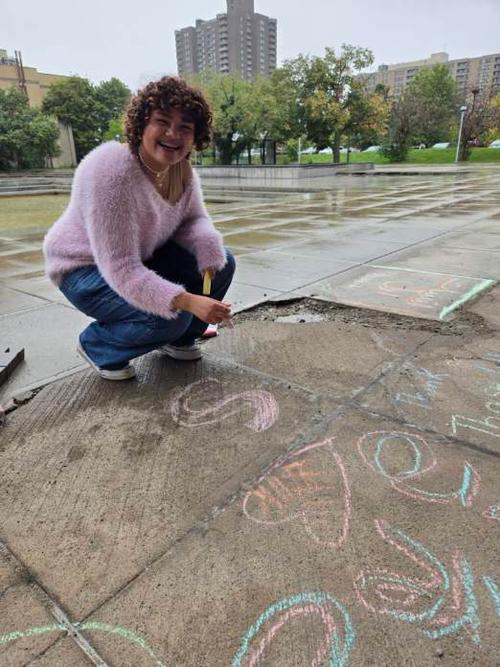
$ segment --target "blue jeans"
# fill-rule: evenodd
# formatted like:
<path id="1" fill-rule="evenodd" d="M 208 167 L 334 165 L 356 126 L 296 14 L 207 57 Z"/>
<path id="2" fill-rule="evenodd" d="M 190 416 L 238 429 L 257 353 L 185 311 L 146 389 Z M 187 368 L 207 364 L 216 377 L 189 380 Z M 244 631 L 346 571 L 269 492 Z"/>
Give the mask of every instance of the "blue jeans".
<path id="1" fill-rule="evenodd" d="M 124 366 L 133 358 L 143 355 L 168 343 L 179 345 L 192 344 L 196 338 L 202 335 L 208 325 L 187 312 L 181 311 L 175 319 L 169 320 L 138 310 L 116 293 L 103 279 L 96 266 L 92 265 L 77 269 L 66 274 L 59 287 L 63 294 L 78 310 L 95 319 L 80 335 L 80 343 L 87 354 L 98 367 L 113 370 Z M 202 294 L 203 283 L 194 255 L 170 240 L 157 250 L 145 265 L 166 279 L 184 285 L 189 293 Z M 235 270 L 234 256 L 226 249 L 227 265 L 213 278 L 211 297 L 221 301 L 230 286 Z"/>

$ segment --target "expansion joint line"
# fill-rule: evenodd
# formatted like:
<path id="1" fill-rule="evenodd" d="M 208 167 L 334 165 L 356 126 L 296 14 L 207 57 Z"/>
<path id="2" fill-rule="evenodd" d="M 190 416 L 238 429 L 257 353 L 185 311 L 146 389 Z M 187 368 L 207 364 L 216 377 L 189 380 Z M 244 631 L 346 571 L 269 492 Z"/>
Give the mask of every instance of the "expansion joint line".
<path id="1" fill-rule="evenodd" d="M 111 667 L 98 653 L 84 636 L 75 624 L 71 620 L 60 604 L 57 603 L 41 583 L 36 578 L 26 565 L 22 561 L 7 545 L 4 541 L 0 539 L 0 559 L 12 567 L 30 587 L 40 602 L 54 618 L 62 630 L 64 629 L 69 637 L 74 641 L 92 663 L 98 667 Z M 58 637 L 44 652 L 45 652 L 59 641 Z"/>

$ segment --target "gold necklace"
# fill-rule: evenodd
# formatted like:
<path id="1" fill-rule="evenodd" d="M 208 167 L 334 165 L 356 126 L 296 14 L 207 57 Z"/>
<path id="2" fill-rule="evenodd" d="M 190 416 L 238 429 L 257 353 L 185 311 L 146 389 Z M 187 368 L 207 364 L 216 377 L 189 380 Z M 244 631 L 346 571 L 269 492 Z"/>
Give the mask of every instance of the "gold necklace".
<path id="1" fill-rule="evenodd" d="M 165 169 L 161 171 L 157 171 L 153 169 L 146 163 L 141 154 L 140 149 L 138 152 L 139 159 L 141 163 L 147 170 L 150 173 L 154 176 L 158 184 L 158 185 L 162 185 L 164 179 L 170 168 L 169 164 Z"/>

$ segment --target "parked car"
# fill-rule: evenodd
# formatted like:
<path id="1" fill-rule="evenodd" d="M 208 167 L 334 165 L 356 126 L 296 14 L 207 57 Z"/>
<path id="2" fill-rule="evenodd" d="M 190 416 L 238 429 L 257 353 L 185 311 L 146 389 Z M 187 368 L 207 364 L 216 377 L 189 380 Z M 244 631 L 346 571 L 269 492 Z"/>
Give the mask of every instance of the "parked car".
<path id="1" fill-rule="evenodd" d="M 367 153 L 374 152 L 378 152 L 381 150 L 381 146 L 377 145 L 374 145 L 370 146 L 363 151 L 361 152 Z"/>
<path id="2" fill-rule="evenodd" d="M 497 139 L 495 140 L 489 144 L 489 148 L 500 148 L 500 139 Z"/>
<path id="3" fill-rule="evenodd" d="M 306 155 L 310 155 L 316 153 L 316 149 L 314 147 L 310 147 L 301 151 L 301 154 Z"/>
<path id="4" fill-rule="evenodd" d="M 439 143 L 435 143 L 432 147 L 434 149 L 445 149 L 450 148 L 450 142 L 437 142 Z"/>

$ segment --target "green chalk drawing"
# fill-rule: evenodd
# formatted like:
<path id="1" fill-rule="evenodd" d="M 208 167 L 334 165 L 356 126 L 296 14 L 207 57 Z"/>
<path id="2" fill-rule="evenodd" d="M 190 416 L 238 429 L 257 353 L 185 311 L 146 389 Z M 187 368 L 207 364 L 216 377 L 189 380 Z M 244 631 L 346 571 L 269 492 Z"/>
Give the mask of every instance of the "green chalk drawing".
<path id="1" fill-rule="evenodd" d="M 500 617 L 500 589 L 493 580 L 491 577 L 483 577 L 483 582 L 486 587 L 492 598 L 494 603 L 497 616 Z"/>
<path id="2" fill-rule="evenodd" d="M 483 280 L 462 296 L 457 300 L 448 306 L 444 307 L 440 312 L 439 319 L 442 320 L 462 305 L 480 293 L 494 284 L 494 280 Z"/>
<path id="3" fill-rule="evenodd" d="M 424 630 L 424 634 L 433 639 L 438 639 L 442 637 L 457 633 L 463 628 L 469 629 L 469 633 L 474 644 L 481 645 L 481 640 L 479 631 L 480 627 L 480 622 L 478 606 L 474 590 L 474 580 L 470 564 L 464 558 L 457 562 L 455 567 L 457 580 L 461 586 L 465 601 L 465 609 L 463 614 L 457 619 L 450 619 L 443 616 L 443 627 L 436 630 Z"/>
<path id="4" fill-rule="evenodd" d="M 474 579 L 469 562 L 457 551 L 453 555 L 453 573 L 450 578 L 445 566 L 423 545 L 407 536 L 403 531 L 393 528 L 383 521 L 376 521 L 376 527 L 382 539 L 402 553 L 425 570 L 431 577 L 427 580 L 406 577 L 399 574 L 378 568 L 360 573 L 354 581 L 359 600 L 369 611 L 382 614 L 388 614 L 401 621 L 420 624 L 420 628 L 427 637 L 434 639 L 456 634 L 463 630 L 467 631 L 474 644 L 481 646 L 479 610 L 474 590 Z M 436 602 L 423 611 L 415 612 L 410 608 L 429 596 L 431 601 L 437 596 Z M 445 598 L 452 593 L 452 604 L 446 604 Z M 370 592 L 376 596 L 369 599 Z M 402 593 L 407 597 L 402 600 Z"/>
<path id="5" fill-rule="evenodd" d="M 321 592 L 314 593 L 301 593 L 279 601 L 266 609 L 252 626 L 248 629 L 243 638 L 239 650 L 232 660 L 232 667 L 241 667 L 245 658 L 249 658 L 249 664 L 254 665 L 261 661 L 257 652 L 251 648 L 252 641 L 266 623 L 272 619 L 294 608 L 300 609 L 311 605 L 324 606 L 329 604 L 334 606 L 342 615 L 344 624 L 344 636 L 343 647 L 340 643 L 337 627 L 333 628 L 331 647 L 328 659 L 328 667 L 347 667 L 351 649 L 355 639 L 355 631 L 349 614 L 343 605 L 329 594 Z M 268 639 L 272 640 L 276 632 L 276 628 L 271 628 L 268 633 Z"/>
<path id="6" fill-rule="evenodd" d="M 72 626 L 81 631 L 95 631 L 118 636 L 139 647 L 152 659 L 152 664 L 156 667 L 166 667 L 164 662 L 157 657 L 144 638 L 125 628 L 96 622 L 85 622 L 81 623 L 74 623 Z M 20 639 L 33 637 L 54 632 L 61 632 L 68 633 L 68 627 L 63 624 L 52 624 L 54 625 L 35 627 L 22 631 L 14 631 L 0 635 L 0 646 Z"/>

